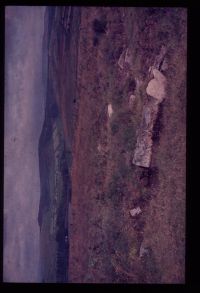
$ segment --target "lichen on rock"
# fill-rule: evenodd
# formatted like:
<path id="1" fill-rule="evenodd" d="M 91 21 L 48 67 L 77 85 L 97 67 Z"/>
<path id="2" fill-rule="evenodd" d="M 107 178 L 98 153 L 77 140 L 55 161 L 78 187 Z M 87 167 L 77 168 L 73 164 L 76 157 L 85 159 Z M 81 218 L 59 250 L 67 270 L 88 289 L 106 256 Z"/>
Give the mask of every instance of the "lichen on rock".
<path id="1" fill-rule="evenodd" d="M 146 93 L 150 96 L 156 99 L 158 103 L 162 102 L 165 96 L 166 80 L 165 76 L 157 69 L 155 67 L 152 71 L 154 78 L 149 82 L 147 87 L 146 89 Z"/>
<path id="2" fill-rule="evenodd" d="M 151 162 L 152 149 L 153 141 L 152 142 L 153 127 L 157 116 L 158 110 L 158 105 L 162 102 L 166 95 L 166 79 L 164 75 L 157 69 L 153 67 L 152 71 L 154 78 L 150 80 L 146 89 L 146 93 L 150 96 L 146 101 L 143 107 L 142 121 L 140 127 L 135 150 L 133 161 L 134 164 L 140 166 L 145 167 L 149 167 Z"/>

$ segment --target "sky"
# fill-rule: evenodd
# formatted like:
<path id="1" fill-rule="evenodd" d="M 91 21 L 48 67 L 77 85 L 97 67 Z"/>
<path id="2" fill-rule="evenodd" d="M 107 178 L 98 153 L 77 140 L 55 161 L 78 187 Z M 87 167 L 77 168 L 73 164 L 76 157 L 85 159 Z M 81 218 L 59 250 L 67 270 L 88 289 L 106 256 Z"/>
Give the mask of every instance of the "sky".
<path id="1" fill-rule="evenodd" d="M 45 84 L 42 74 L 42 45 L 44 29 L 44 17 L 45 7 L 29 6 L 7 6 L 5 14 L 5 100 L 4 113 L 5 111 L 4 132 L 4 231 L 3 264 L 3 276 L 4 282 L 40 282 L 39 249 L 39 228 L 37 220 L 40 194 L 38 144 L 44 118 L 45 88 Z"/>

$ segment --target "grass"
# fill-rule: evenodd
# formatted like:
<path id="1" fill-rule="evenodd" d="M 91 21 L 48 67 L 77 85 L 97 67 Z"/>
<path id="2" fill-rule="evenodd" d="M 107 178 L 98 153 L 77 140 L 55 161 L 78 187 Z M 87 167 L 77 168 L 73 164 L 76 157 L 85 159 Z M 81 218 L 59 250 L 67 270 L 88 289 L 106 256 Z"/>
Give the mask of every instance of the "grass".
<path id="1" fill-rule="evenodd" d="M 95 33 L 99 35 L 100 34 L 104 34 L 106 33 L 107 23 L 105 20 L 102 20 L 94 19 L 93 24 L 93 29 Z"/>
<path id="2" fill-rule="evenodd" d="M 125 148 L 128 151 L 133 151 L 135 147 L 136 140 L 135 133 L 133 125 L 128 125 L 124 128 L 123 135 L 123 140 Z"/>
<path id="3" fill-rule="evenodd" d="M 111 123 L 111 134 L 114 136 L 117 132 L 118 134 L 119 128 L 119 126 L 115 121 Z"/>
<path id="4" fill-rule="evenodd" d="M 133 245 L 130 249 L 129 252 L 129 256 L 130 260 L 134 260 L 136 258 L 137 254 L 137 250 L 136 246 Z"/>
<path id="5" fill-rule="evenodd" d="M 131 267 L 133 262 L 137 256 L 137 248 L 135 240 L 133 242 L 133 238 L 128 235 L 124 232 L 121 232 L 118 238 L 114 241 L 113 242 L 113 246 L 114 252 L 111 257 L 111 263 L 116 273 L 122 273 L 126 275 L 127 276 L 131 275 L 131 271 L 132 271 Z"/>
<path id="6" fill-rule="evenodd" d="M 114 94 L 111 99 L 112 104 L 116 107 L 114 108 L 118 107 L 121 107 L 123 102 L 124 98 L 123 94 Z"/>
<path id="7" fill-rule="evenodd" d="M 108 198 L 114 205 L 115 206 L 119 206 L 122 201 L 124 195 L 123 186 L 121 185 L 120 178 L 118 175 L 119 174 L 114 174 L 110 183 L 109 186 L 108 195 L 107 193 Z"/>
<path id="8" fill-rule="evenodd" d="M 45 157 L 41 158 L 41 165 L 44 169 L 41 180 L 42 191 L 41 198 L 45 196 L 47 191 L 49 196 L 47 210 L 45 210 L 45 206 L 46 202 L 41 202 L 40 216 L 41 228 L 42 249 L 41 260 L 42 264 L 44 267 L 44 275 L 43 277 L 46 282 L 54 280 L 63 282 L 66 278 L 66 263 L 67 255 L 66 246 L 64 241 L 65 231 L 65 217 L 67 210 L 67 199 L 69 196 L 68 192 L 70 181 L 69 183 L 68 165 L 70 161 L 70 154 L 68 152 L 69 158 L 66 158 L 66 154 L 64 143 L 64 139 L 62 131 L 62 127 L 60 119 L 54 115 L 52 124 L 55 123 L 55 129 L 52 136 L 45 149 L 47 153 Z M 41 145 L 41 152 L 43 151 L 44 145 Z M 45 247 L 49 247 L 49 250 Z"/>

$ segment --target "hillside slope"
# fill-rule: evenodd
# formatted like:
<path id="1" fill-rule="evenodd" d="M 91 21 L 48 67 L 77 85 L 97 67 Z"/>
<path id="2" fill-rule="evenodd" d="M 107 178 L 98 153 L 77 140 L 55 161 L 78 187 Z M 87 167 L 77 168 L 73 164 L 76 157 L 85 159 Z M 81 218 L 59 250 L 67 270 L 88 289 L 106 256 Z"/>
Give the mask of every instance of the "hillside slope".
<path id="1" fill-rule="evenodd" d="M 71 222 L 70 231 L 69 276 L 70 282 L 177 283 L 184 282 L 185 232 L 185 117 L 186 73 L 186 9 L 120 8 L 93 8 L 82 8 L 81 15 L 78 66 L 78 86 L 80 100 L 79 104 L 78 121 L 73 152 L 72 183 Z M 158 67 L 166 78 L 166 98 L 159 106 L 158 113 L 154 126 L 151 164 L 149 168 L 140 167 L 132 163 L 143 112 L 143 106 L 151 97 L 147 96 L 146 89 L 149 82 L 153 77 L 149 72 L 149 67 L 154 65 L 160 54 L 162 47 L 166 48 L 165 58 Z M 140 207 L 141 212 L 135 216 L 131 217 L 130 210 Z M 109 103 L 112 107 L 113 113 L 109 118 L 108 107 Z"/>
<path id="2" fill-rule="evenodd" d="M 186 106 L 186 38 L 187 10 L 182 8 L 62 7 L 49 8 L 48 38 L 49 50 L 48 84 L 46 105 L 46 116 L 40 143 L 40 164 L 42 188 L 39 218 L 41 229 L 41 238 L 42 256 L 47 262 L 44 267 L 45 281 L 85 283 L 184 283 L 185 249 L 185 166 Z M 60 256 L 65 265 L 66 278 L 55 275 L 57 246 L 56 239 L 57 228 L 62 230 L 60 244 L 64 249 Z M 57 221 L 53 230 L 53 212 Z"/>

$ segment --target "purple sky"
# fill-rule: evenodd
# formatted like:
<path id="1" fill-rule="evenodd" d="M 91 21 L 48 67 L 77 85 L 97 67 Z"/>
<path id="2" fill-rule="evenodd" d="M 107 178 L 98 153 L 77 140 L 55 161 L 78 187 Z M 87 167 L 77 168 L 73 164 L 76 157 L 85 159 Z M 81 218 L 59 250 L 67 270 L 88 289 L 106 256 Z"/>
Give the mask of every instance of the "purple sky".
<path id="1" fill-rule="evenodd" d="M 11 6 L 6 8 L 5 41 L 5 130 L 4 147 L 5 151 L 4 164 L 4 268 L 4 281 L 9 282 L 39 282 L 39 229 L 37 220 L 40 192 L 38 150 L 38 142 L 44 118 L 45 85 L 42 82 L 42 40 L 44 29 L 44 17 L 45 7 L 29 7 Z"/>

